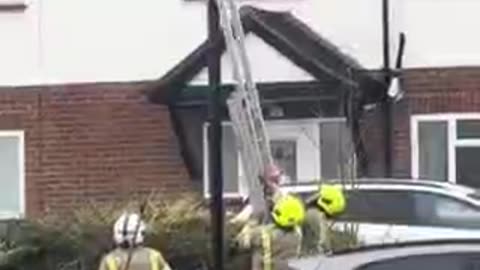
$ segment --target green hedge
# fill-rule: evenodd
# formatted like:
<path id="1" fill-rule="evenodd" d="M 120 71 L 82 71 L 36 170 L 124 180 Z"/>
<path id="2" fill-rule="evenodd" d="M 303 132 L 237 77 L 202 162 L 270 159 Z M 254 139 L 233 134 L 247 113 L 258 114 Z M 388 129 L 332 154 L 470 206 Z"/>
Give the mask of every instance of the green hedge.
<path id="1" fill-rule="evenodd" d="M 138 209 L 138 203 L 132 202 L 119 204 L 88 204 L 74 211 L 68 217 L 49 215 L 41 220 L 11 221 L 0 228 L 0 252 L 10 252 L 11 265 L 5 265 L 0 269 L 29 270 L 90 270 L 97 269 L 100 257 L 112 247 L 111 235 L 112 225 L 124 209 Z M 209 269 L 211 264 L 210 225 L 208 208 L 202 204 L 202 199 L 188 194 L 174 200 L 148 199 L 145 210 L 145 219 L 148 225 L 147 236 L 147 245 L 160 250 L 175 269 Z M 349 246 L 356 242 L 350 233 L 336 233 L 333 239 L 334 246 L 342 247 Z M 228 257 L 229 264 L 227 269 L 247 269 L 244 264 L 249 262 L 246 254 Z M 229 242 L 239 229 L 230 227 L 226 233 Z"/>

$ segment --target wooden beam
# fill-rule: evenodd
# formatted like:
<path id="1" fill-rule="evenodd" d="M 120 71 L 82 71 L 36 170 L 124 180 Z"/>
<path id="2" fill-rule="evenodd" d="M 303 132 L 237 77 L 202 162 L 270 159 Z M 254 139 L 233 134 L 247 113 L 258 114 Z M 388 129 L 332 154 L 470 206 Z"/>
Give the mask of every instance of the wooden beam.
<path id="1" fill-rule="evenodd" d="M 25 3 L 21 2 L 17 3 L 0 3 L 0 13 L 17 12 L 24 12 L 27 8 L 28 7 Z"/>

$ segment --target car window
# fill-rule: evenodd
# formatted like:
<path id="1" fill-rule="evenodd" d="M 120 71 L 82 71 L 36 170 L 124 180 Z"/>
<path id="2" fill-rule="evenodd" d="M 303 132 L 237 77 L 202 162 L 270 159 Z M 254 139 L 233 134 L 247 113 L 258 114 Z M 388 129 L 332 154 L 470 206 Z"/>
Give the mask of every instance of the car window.
<path id="1" fill-rule="evenodd" d="M 476 270 L 480 269 L 480 253 L 457 253 L 455 254 L 451 253 L 449 254 L 419 255 L 410 256 L 386 260 L 370 263 L 359 267 L 355 270 L 395 270 L 418 269 L 452 270 Z"/>
<path id="2" fill-rule="evenodd" d="M 347 203 L 345 213 L 338 220 L 347 221 L 395 224 L 410 224 L 415 217 L 414 205 L 410 195 L 407 191 L 379 190 L 371 190 L 358 189 L 346 191 Z"/>
<path id="3" fill-rule="evenodd" d="M 424 192 L 414 192 L 413 196 L 415 203 L 416 219 L 416 223 L 421 225 L 440 226 L 454 227 L 475 228 L 480 228 L 480 209 L 473 205 L 455 198 L 444 195 Z"/>

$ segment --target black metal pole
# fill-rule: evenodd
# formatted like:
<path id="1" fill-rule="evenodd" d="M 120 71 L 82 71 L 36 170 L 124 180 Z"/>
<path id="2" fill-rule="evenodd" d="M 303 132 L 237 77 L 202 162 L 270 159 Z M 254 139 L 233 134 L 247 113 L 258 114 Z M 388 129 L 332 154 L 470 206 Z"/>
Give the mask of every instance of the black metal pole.
<path id="1" fill-rule="evenodd" d="M 207 9 L 208 15 L 208 38 L 210 46 L 207 60 L 208 66 L 209 88 L 211 92 L 209 111 L 210 128 L 209 129 L 209 172 L 211 192 L 211 199 L 212 239 L 212 246 L 215 270 L 224 270 L 224 216 L 223 193 L 223 188 L 221 144 L 222 139 L 221 118 L 221 99 L 220 86 L 221 82 L 220 71 L 220 66 L 221 54 L 220 50 L 215 48 L 214 43 L 216 37 L 221 34 L 219 24 L 219 15 L 215 0 L 209 0 Z"/>
<path id="2" fill-rule="evenodd" d="M 389 4 L 389 0 L 382 0 L 382 15 L 383 49 L 383 66 L 385 82 L 387 86 L 390 80 L 390 47 L 389 10 L 390 12 Z M 392 177 L 392 116 L 390 99 L 386 93 L 384 104 L 384 119 L 385 141 L 385 167 L 386 177 Z M 385 91 L 388 92 L 388 86 Z"/>

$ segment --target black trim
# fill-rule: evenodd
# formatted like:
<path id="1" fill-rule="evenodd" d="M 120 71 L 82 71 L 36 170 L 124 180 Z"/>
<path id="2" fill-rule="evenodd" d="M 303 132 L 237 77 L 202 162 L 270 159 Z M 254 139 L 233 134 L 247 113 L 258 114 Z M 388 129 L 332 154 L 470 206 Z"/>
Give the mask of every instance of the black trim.
<path id="1" fill-rule="evenodd" d="M 24 12 L 27 8 L 28 6 L 24 3 L 13 3 L 9 4 L 0 4 L 0 13 L 3 12 Z"/>
<path id="2" fill-rule="evenodd" d="M 186 137 L 181 123 L 179 119 L 179 115 L 174 106 L 169 103 L 168 107 L 170 115 L 170 120 L 172 124 L 173 129 L 178 138 L 179 146 L 180 153 L 183 159 L 189 175 L 191 179 L 194 175 L 193 170 L 193 160 L 192 155 L 188 146 Z"/>
<path id="3" fill-rule="evenodd" d="M 312 101 L 335 100 L 340 101 L 344 92 L 344 88 L 335 81 L 329 82 L 307 81 L 303 82 L 283 82 L 261 83 L 257 84 L 262 105 L 263 104 L 289 102 Z M 204 106 L 208 104 L 209 93 L 211 92 L 209 86 L 187 86 L 181 91 L 177 91 L 175 106 Z M 234 85 L 222 85 L 222 100 L 224 104 L 230 92 L 234 89 Z"/>

